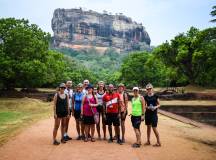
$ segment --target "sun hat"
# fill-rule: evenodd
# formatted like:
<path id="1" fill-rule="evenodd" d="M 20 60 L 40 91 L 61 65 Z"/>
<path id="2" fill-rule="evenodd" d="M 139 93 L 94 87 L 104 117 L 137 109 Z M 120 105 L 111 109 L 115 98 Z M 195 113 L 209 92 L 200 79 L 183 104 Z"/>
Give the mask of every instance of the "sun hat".
<path id="1" fill-rule="evenodd" d="M 82 87 L 83 85 L 84 84 L 80 83 L 76 86 L 78 87 Z"/>
<path id="2" fill-rule="evenodd" d="M 87 84 L 89 85 L 85 88 L 87 89 L 91 88 L 94 89 L 93 85 L 91 84 Z"/>
<path id="3" fill-rule="evenodd" d="M 66 88 L 66 87 L 65 83 L 61 83 L 59 86 L 59 88 Z"/>
<path id="4" fill-rule="evenodd" d="M 122 83 L 120 83 L 119 82 L 118 87 L 124 87 L 126 86 Z"/>
<path id="5" fill-rule="evenodd" d="M 146 89 L 150 89 L 154 87 L 153 86 L 151 83 L 149 83 L 146 85 Z"/>
<path id="6" fill-rule="evenodd" d="M 133 87 L 133 91 L 136 90 L 140 91 L 139 90 L 139 88 L 137 87 Z"/>

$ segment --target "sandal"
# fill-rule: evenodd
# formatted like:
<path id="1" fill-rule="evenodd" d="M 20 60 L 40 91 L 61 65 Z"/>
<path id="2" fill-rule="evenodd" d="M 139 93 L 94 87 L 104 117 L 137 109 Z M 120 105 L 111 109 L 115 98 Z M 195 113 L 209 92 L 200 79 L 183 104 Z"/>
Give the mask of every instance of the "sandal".
<path id="1" fill-rule="evenodd" d="M 157 143 L 152 146 L 154 147 L 161 147 L 161 144 Z"/>
<path id="2" fill-rule="evenodd" d="M 146 142 L 144 145 L 147 146 L 152 144 L 150 142 Z"/>
<path id="3" fill-rule="evenodd" d="M 134 148 L 140 148 L 141 144 L 134 143 L 132 146 Z"/>

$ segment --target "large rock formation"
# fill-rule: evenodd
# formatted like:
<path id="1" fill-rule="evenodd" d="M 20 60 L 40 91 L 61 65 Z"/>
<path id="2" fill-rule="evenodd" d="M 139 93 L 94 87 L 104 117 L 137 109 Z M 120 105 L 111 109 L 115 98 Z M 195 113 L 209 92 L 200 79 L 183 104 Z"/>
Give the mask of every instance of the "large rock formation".
<path id="1" fill-rule="evenodd" d="M 105 51 L 106 49 L 110 47 L 114 48 L 118 51 L 144 50 L 150 48 L 150 38 L 144 27 L 142 25 L 132 21 L 132 19 L 121 14 L 112 15 L 105 12 L 102 14 L 89 10 L 90 11 L 85 11 L 81 9 L 56 9 L 53 16 L 52 23 L 52 29 L 54 33 L 52 44 L 55 48 L 63 47 L 75 49 L 91 48 L 94 47 L 101 52 Z"/>

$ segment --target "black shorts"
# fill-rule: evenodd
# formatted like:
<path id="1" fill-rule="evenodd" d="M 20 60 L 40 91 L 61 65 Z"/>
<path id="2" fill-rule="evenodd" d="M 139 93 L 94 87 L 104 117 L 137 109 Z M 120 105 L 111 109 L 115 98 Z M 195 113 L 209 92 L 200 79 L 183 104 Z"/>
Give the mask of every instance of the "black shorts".
<path id="1" fill-rule="evenodd" d="M 97 112 L 102 113 L 103 111 L 103 105 L 99 105 L 95 108 L 97 108 Z"/>
<path id="2" fill-rule="evenodd" d="M 125 121 L 126 117 L 128 113 L 126 109 L 126 114 L 124 116 L 124 112 L 121 112 L 121 120 L 124 121 Z"/>
<path id="3" fill-rule="evenodd" d="M 69 109 L 69 115 L 72 115 L 72 109 Z"/>
<path id="4" fill-rule="evenodd" d="M 113 126 L 120 126 L 120 121 L 118 115 L 118 113 L 107 113 L 106 116 L 106 125 L 112 125 L 113 123 Z"/>
<path id="5" fill-rule="evenodd" d="M 80 120 L 81 118 L 80 114 L 81 116 L 81 110 L 74 110 L 74 116 L 76 120 Z"/>
<path id="6" fill-rule="evenodd" d="M 133 128 L 138 129 L 140 129 L 141 120 L 141 116 L 133 116 L 132 114 L 131 119 L 131 120 Z"/>
<path id="7" fill-rule="evenodd" d="M 145 124 L 148 125 L 152 125 L 152 127 L 157 127 L 158 119 L 158 118 L 157 114 L 145 114 Z"/>
<path id="8" fill-rule="evenodd" d="M 68 113 L 67 111 L 63 112 L 58 112 L 56 113 L 58 118 L 62 118 L 67 117 Z"/>
<path id="9" fill-rule="evenodd" d="M 87 116 L 83 115 L 83 123 L 87 125 L 90 125 L 95 124 L 94 117 L 92 116 Z"/>

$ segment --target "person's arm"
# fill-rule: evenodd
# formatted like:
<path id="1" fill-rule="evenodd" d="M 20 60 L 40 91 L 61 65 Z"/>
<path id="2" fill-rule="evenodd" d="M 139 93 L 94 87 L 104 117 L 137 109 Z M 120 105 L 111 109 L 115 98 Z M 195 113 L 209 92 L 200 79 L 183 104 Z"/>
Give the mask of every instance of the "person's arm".
<path id="1" fill-rule="evenodd" d="M 74 116 L 74 112 L 75 108 L 74 110 L 75 106 L 75 95 L 73 95 L 72 98 L 72 105 L 71 103 L 72 111 L 72 116 Z"/>
<path id="2" fill-rule="evenodd" d="M 157 99 L 157 106 L 155 106 L 155 109 L 158 109 L 160 106 L 160 102 L 158 97 Z"/>
<path id="3" fill-rule="evenodd" d="M 125 113 L 127 111 L 128 107 L 128 96 L 129 95 L 125 94 L 125 106 L 126 108 Z"/>
<path id="4" fill-rule="evenodd" d="M 123 105 L 123 103 L 121 99 L 120 100 L 120 96 L 118 96 L 118 115 L 120 119 L 121 115 L 121 105 Z"/>
<path id="5" fill-rule="evenodd" d="M 70 104 L 69 97 L 66 93 L 67 102 L 67 106 L 68 116 L 70 115 L 70 111 L 69 104 L 70 106 L 69 102 Z"/>
<path id="6" fill-rule="evenodd" d="M 53 110 L 54 114 L 54 118 L 57 118 L 56 109 L 57 98 L 57 94 L 55 94 L 54 99 L 53 103 L 54 102 Z"/>
<path id="7" fill-rule="evenodd" d="M 86 97 L 85 94 L 82 99 L 81 108 L 81 116 L 83 116 L 83 109 L 84 101 Z"/>
<path id="8" fill-rule="evenodd" d="M 146 105 L 145 100 L 143 96 L 139 97 L 141 98 L 142 110 L 142 115 L 144 115 L 146 107 Z"/>

